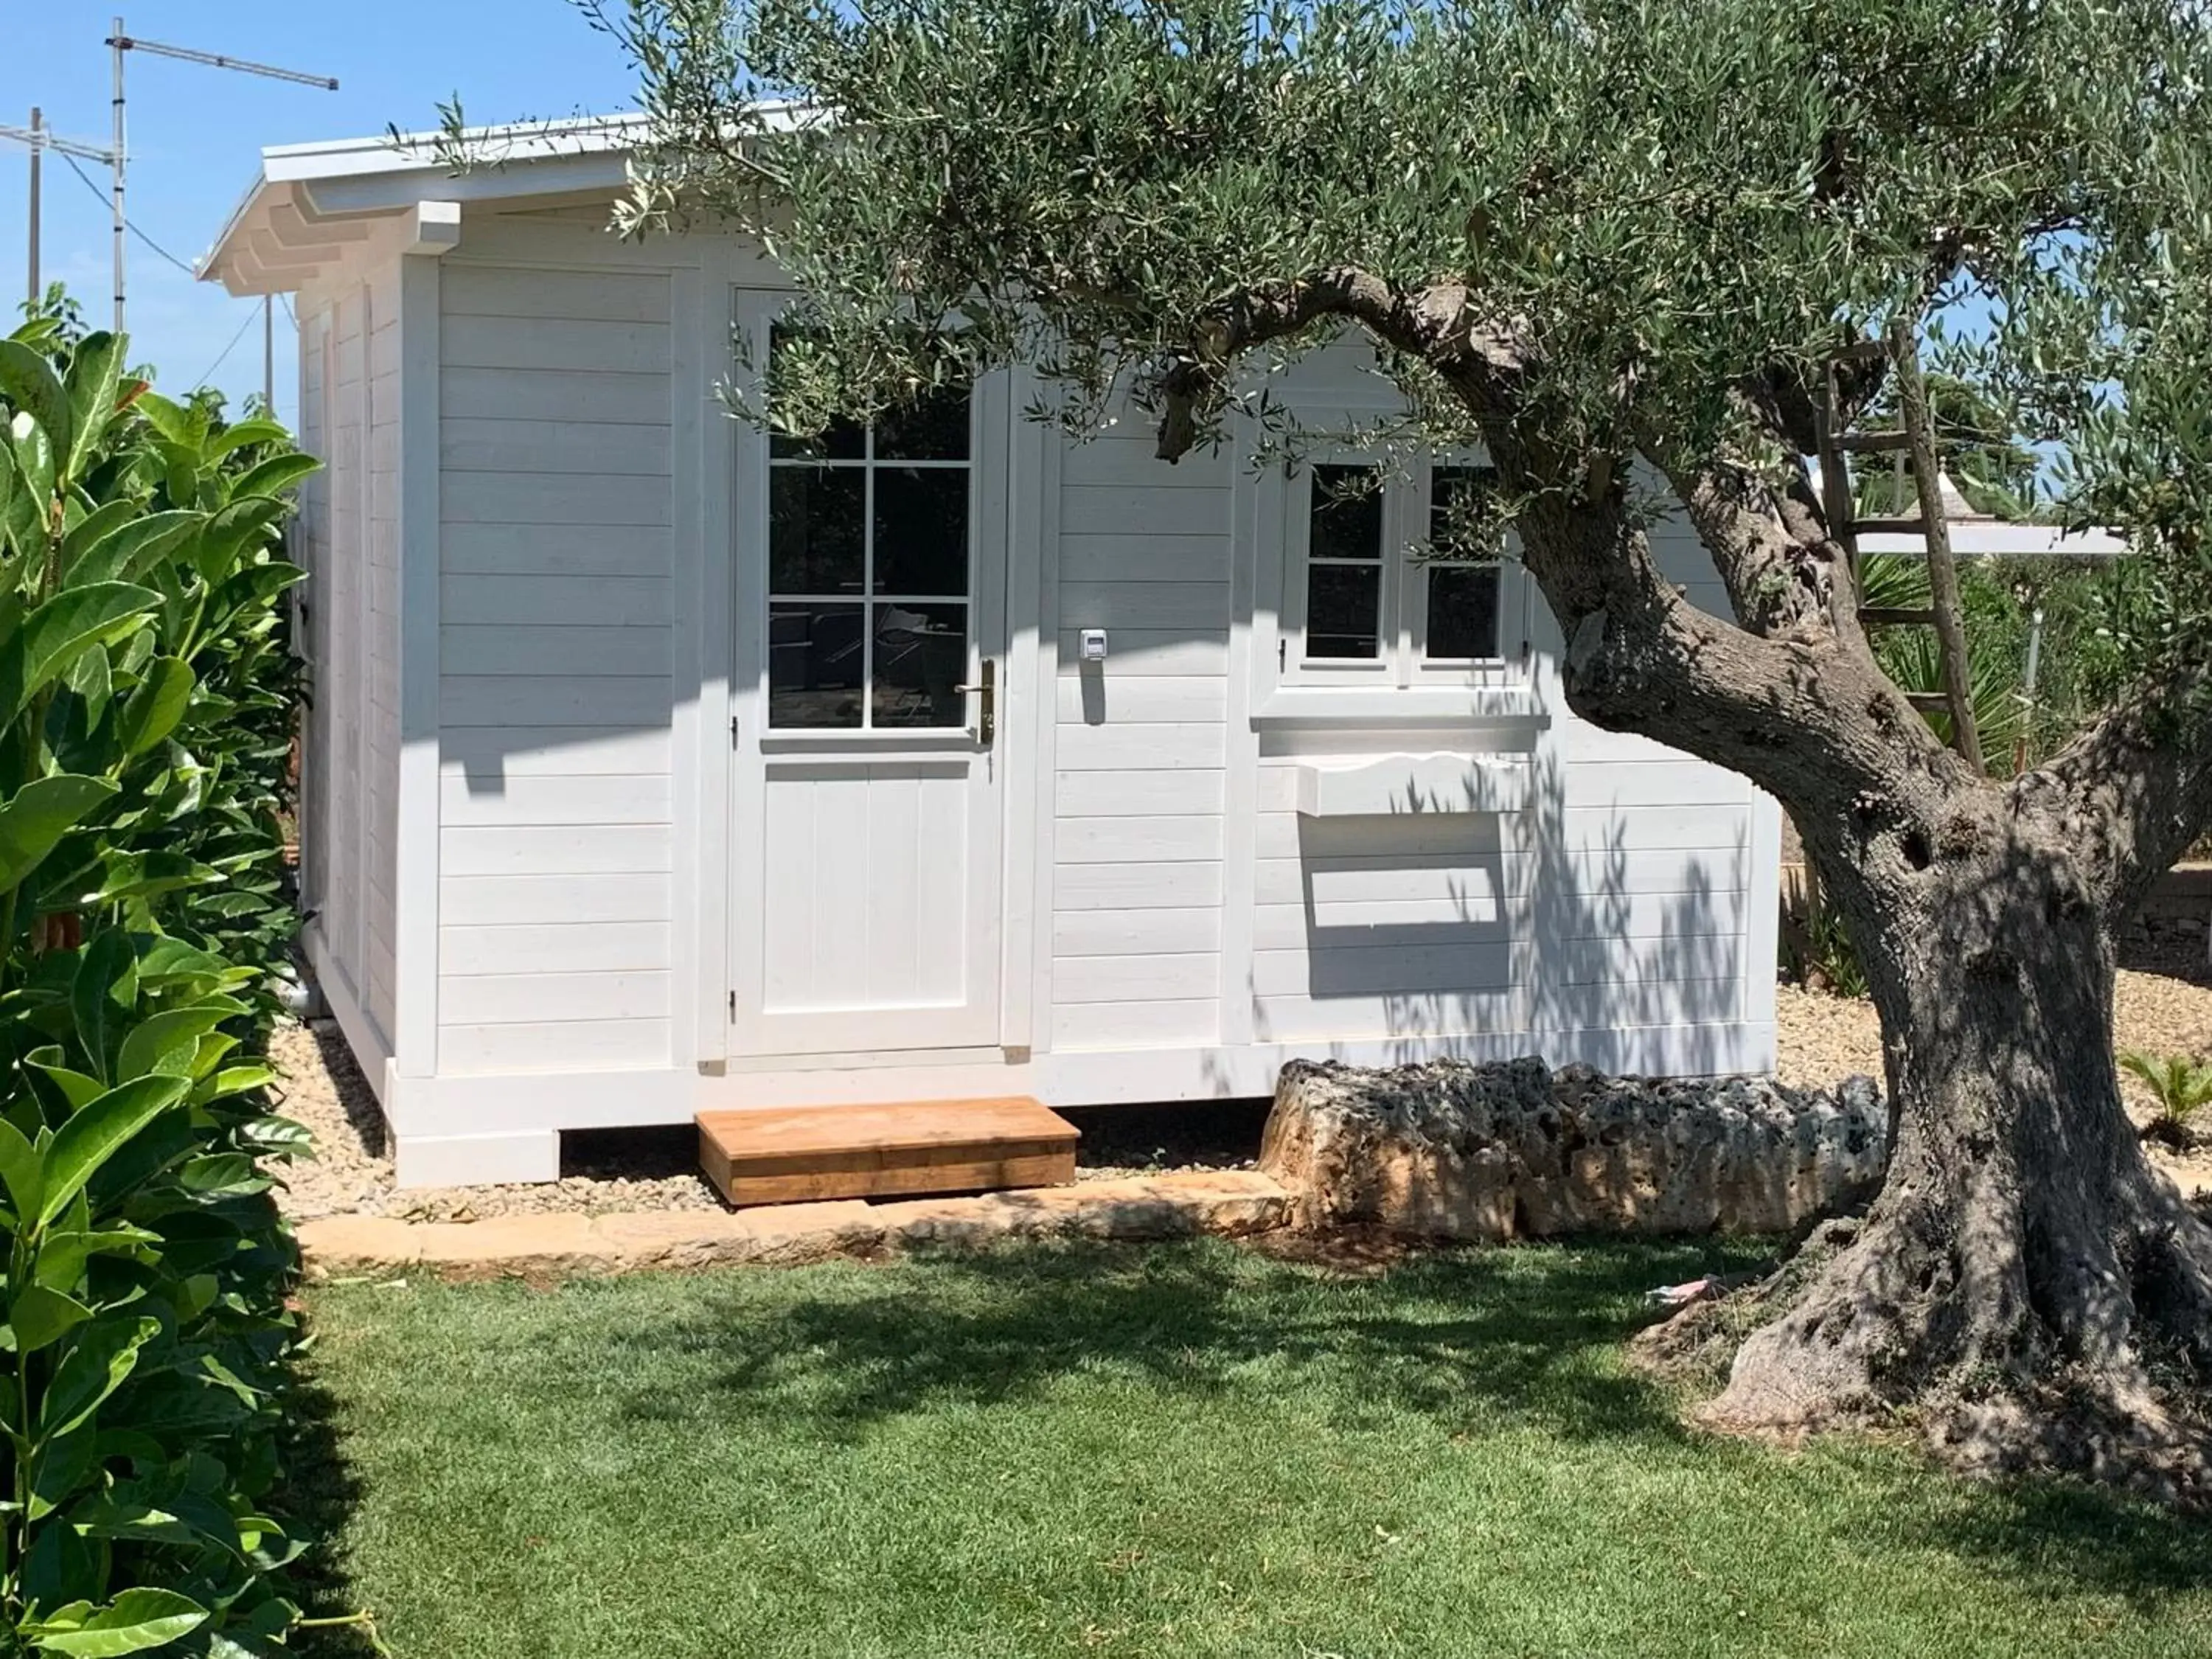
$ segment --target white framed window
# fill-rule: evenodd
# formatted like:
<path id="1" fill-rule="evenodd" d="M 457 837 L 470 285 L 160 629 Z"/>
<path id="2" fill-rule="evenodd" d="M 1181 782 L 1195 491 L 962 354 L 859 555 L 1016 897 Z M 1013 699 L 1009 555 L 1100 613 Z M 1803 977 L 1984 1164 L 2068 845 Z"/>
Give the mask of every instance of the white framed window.
<path id="1" fill-rule="evenodd" d="M 1468 460 L 1422 461 L 1389 471 L 1363 458 L 1338 458 L 1309 463 L 1287 482 L 1283 501 L 1283 570 L 1276 668 L 1283 685 L 1388 689 L 1503 683 L 1520 641 L 1507 640 L 1509 571 L 1505 562 L 1483 553 L 1468 532 L 1477 510 L 1468 494 L 1492 487 L 1489 470 Z"/>
<path id="2" fill-rule="evenodd" d="M 974 400 L 965 386 L 936 391 L 870 426 L 840 419 L 814 439 L 775 435 L 769 440 L 768 538 L 769 726 L 774 731 L 951 730 L 966 727 L 977 522 Z"/>

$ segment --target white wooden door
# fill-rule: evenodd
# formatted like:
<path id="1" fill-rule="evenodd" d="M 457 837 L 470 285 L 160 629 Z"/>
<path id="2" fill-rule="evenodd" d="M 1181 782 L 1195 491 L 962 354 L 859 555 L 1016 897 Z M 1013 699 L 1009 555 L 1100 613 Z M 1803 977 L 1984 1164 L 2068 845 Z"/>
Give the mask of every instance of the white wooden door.
<path id="1" fill-rule="evenodd" d="M 735 617 L 732 1054 L 738 1057 L 863 1053 L 993 1045 L 999 1042 L 1005 758 L 996 729 L 1003 725 L 1009 396 L 1001 375 L 867 428 L 847 425 L 803 445 L 733 422 Z M 756 366 L 768 363 L 780 295 L 740 292 L 737 314 Z"/>

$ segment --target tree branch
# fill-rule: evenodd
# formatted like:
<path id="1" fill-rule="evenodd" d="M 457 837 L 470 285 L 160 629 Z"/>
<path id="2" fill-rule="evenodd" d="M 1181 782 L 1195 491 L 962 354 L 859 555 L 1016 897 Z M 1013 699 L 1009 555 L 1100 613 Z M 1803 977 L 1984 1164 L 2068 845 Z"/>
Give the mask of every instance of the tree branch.
<path id="1" fill-rule="evenodd" d="M 1172 356 L 1157 381 L 1163 404 L 1157 452 L 1164 460 L 1178 461 L 1199 440 L 1224 394 L 1228 375 L 1238 356 L 1274 341 L 1295 336 L 1327 318 L 1356 321 L 1386 344 L 1425 360 L 1449 378 L 1478 415 L 1509 407 L 1511 386 L 1525 374 L 1534 352 L 1522 325 L 1480 313 L 1465 286 L 1450 283 L 1405 289 L 1348 264 L 1316 270 L 1297 278 L 1231 290 L 1210 303 L 1193 321 L 1189 345 Z"/>
<path id="2" fill-rule="evenodd" d="M 2154 882 L 2212 827 L 2212 647 L 2200 646 L 2140 680 L 2135 692 L 2081 734 L 2064 752 L 2012 786 L 2018 797 L 2059 806 L 2073 848 L 2091 871 L 2109 923 L 2118 927 L 2135 912 Z"/>

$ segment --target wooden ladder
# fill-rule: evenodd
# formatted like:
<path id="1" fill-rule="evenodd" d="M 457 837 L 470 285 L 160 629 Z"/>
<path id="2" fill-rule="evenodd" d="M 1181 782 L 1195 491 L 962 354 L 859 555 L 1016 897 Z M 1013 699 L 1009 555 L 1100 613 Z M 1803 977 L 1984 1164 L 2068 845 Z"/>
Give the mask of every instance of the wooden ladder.
<path id="1" fill-rule="evenodd" d="M 1922 608 L 1861 607 L 1856 613 L 1863 626 L 1925 626 L 1935 630 L 1942 686 L 1941 692 L 1906 694 L 1917 711 L 1949 715 L 1953 748 L 1978 773 L 1986 769 L 1974 716 L 1957 568 L 1952 550 L 1925 381 L 1911 323 L 1901 319 L 1892 325 L 1887 339 L 1859 341 L 1827 359 L 1816 414 L 1824 507 L 1848 559 L 1855 596 L 1859 590 L 1859 537 L 1863 534 L 1917 535 L 1924 538 L 1931 605 Z M 1850 453 L 1887 453 L 1911 462 L 1920 512 L 1917 516 L 1859 516 L 1844 457 Z M 1897 377 L 1901 427 L 1893 430 L 1854 432 L 1842 416 L 1837 370 L 1845 363 L 1886 360 Z"/>

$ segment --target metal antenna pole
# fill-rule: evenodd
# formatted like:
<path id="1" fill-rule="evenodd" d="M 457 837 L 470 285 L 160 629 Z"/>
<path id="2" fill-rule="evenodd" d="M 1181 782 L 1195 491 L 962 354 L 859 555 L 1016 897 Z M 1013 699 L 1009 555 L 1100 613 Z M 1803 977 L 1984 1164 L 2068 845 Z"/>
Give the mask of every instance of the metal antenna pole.
<path id="1" fill-rule="evenodd" d="M 42 109 L 33 106 L 30 118 L 29 173 L 28 184 L 28 300 L 33 308 L 41 298 L 40 240 L 42 212 L 42 159 L 44 128 Z"/>
<path id="2" fill-rule="evenodd" d="M 339 90 L 339 80 L 167 44 L 131 38 L 125 33 L 122 17 L 117 16 L 109 44 L 113 49 L 115 97 L 116 307 L 117 332 L 123 327 L 123 240 L 126 225 L 123 215 L 124 83 L 123 53 L 134 50 L 156 56 L 335 91 Z M 264 295 L 264 393 L 273 411 L 273 299 Z"/>
<path id="3" fill-rule="evenodd" d="M 125 212 L 126 160 L 125 137 L 125 52 L 127 45 L 123 18 L 118 15 L 112 19 L 112 34 L 109 41 L 112 61 L 112 134 L 113 316 L 113 331 L 119 337 L 125 330 L 126 218 Z"/>

